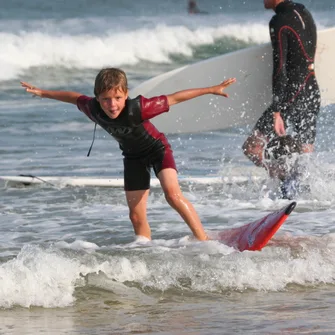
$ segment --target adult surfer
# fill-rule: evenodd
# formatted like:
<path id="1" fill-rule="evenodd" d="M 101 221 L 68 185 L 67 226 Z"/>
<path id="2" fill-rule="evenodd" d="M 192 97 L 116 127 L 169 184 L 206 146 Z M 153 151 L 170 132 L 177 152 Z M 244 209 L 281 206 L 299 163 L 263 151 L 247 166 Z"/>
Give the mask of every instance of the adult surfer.
<path id="1" fill-rule="evenodd" d="M 273 69 L 272 84 L 273 96 L 272 103 L 266 110 L 257 122 L 252 132 L 244 143 L 242 148 L 244 153 L 255 165 L 265 167 L 263 152 L 268 142 L 276 136 L 284 136 L 288 127 L 292 128 L 292 136 L 302 144 L 302 153 L 313 153 L 316 133 L 316 123 L 320 108 L 320 93 L 314 70 L 314 62 L 316 50 L 317 38 L 316 26 L 311 14 L 304 5 L 288 0 L 264 0 L 264 7 L 276 11 L 271 20 L 269 26 L 273 52 Z M 290 181 L 290 175 L 282 177 L 283 184 Z"/>

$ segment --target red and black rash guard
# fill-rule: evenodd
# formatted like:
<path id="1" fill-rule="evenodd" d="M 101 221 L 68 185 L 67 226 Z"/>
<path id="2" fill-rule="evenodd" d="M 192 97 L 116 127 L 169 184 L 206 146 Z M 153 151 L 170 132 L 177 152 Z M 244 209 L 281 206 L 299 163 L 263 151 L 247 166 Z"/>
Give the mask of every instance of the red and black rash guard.
<path id="1" fill-rule="evenodd" d="M 269 25 L 273 51 L 273 97 L 272 112 L 279 112 L 288 108 L 298 100 L 301 101 L 308 99 L 311 95 L 319 95 L 319 90 L 314 71 L 314 62 L 317 40 L 316 26 L 310 13 L 303 5 L 286 0 L 275 7 L 276 13 L 271 20 Z"/>
<path id="2" fill-rule="evenodd" d="M 99 102 L 94 98 L 83 95 L 78 98 L 77 103 L 78 109 L 84 113 L 93 121 L 99 125 L 117 140 L 124 156 L 128 158 L 141 158 L 163 149 L 169 145 L 167 140 L 164 134 L 159 132 L 157 128 L 148 120 L 162 113 L 169 111 L 169 105 L 166 95 L 159 96 L 148 99 L 142 96 L 131 99 L 127 98 L 125 107 L 118 117 L 114 119 L 109 118 L 101 108 Z"/>

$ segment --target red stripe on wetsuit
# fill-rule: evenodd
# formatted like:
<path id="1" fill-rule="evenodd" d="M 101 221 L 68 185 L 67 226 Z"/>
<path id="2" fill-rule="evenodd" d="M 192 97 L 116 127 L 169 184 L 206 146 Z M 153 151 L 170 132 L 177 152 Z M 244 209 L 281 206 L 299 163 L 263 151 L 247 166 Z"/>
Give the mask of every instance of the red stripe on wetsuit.
<path id="1" fill-rule="evenodd" d="M 292 27 L 288 26 L 283 26 L 279 31 L 278 35 L 280 52 L 280 66 L 277 72 L 276 78 L 279 74 L 283 66 L 283 54 L 282 41 L 282 37 L 281 35 L 283 30 L 286 29 L 290 30 L 295 36 L 297 39 L 300 45 L 302 51 L 307 61 L 311 62 L 312 64 L 314 61 L 314 59 L 310 57 L 309 56 L 306 51 L 299 35 Z M 301 91 L 305 86 L 310 77 L 315 75 L 315 72 L 310 72 L 306 77 L 304 81 L 299 87 L 296 93 L 288 102 L 291 103 L 294 101 Z"/>

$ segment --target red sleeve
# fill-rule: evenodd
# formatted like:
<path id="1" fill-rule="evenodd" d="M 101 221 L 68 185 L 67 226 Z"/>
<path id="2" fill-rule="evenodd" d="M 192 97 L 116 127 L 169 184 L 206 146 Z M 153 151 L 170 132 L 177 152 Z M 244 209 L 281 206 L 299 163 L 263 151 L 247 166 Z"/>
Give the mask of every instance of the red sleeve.
<path id="1" fill-rule="evenodd" d="M 91 102 L 93 99 L 92 97 L 84 96 L 86 95 L 81 95 L 77 100 L 77 106 L 79 110 L 88 116 L 91 120 L 95 122 L 95 121 L 92 116 L 90 108 Z"/>
<path id="2" fill-rule="evenodd" d="M 149 99 L 142 96 L 140 96 L 140 100 L 141 114 L 142 120 L 147 120 L 159 115 L 165 112 L 169 112 L 169 106 L 167 96 L 163 95 L 159 96 L 150 98 Z"/>

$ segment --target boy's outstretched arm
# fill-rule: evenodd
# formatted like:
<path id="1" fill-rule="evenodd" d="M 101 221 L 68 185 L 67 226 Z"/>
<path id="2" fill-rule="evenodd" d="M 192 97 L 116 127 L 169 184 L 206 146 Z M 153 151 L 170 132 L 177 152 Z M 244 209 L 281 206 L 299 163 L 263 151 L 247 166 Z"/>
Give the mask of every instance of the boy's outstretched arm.
<path id="1" fill-rule="evenodd" d="M 64 102 L 73 104 L 77 105 L 77 100 L 82 94 L 76 92 L 66 91 L 65 91 L 43 90 L 32 85 L 28 83 L 20 81 L 21 85 L 21 86 L 25 88 L 26 92 L 30 93 L 34 96 L 38 96 L 42 98 L 47 98 L 57 100 Z"/>
<path id="2" fill-rule="evenodd" d="M 221 84 L 209 87 L 201 88 L 189 89 L 176 92 L 172 94 L 167 95 L 169 106 L 185 101 L 195 98 L 202 95 L 209 94 L 222 95 L 220 96 L 228 97 L 228 95 L 224 91 L 225 88 L 236 82 L 236 78 L 230 78 L 221 83 Z"/>

